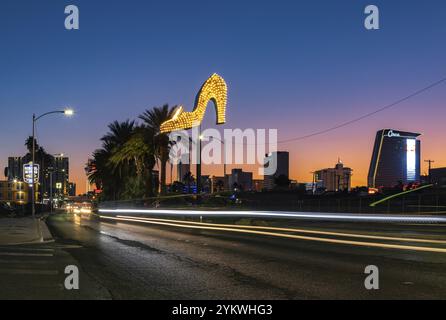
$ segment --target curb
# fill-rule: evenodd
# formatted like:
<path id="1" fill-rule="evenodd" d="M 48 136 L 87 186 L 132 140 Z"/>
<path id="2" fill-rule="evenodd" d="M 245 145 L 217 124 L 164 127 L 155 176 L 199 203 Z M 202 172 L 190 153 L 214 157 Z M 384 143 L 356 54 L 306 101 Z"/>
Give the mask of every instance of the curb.
<path id="1" fill-rule="evenodd" d="M 41 243 L 44 242 L 50 242 L 54 241 L 54 240 L 44 220 L 39 219 L 38 222 L 37 226 L 38 230 L 38 233 L 40 237 L 40 239 L 39 239 Z"/>

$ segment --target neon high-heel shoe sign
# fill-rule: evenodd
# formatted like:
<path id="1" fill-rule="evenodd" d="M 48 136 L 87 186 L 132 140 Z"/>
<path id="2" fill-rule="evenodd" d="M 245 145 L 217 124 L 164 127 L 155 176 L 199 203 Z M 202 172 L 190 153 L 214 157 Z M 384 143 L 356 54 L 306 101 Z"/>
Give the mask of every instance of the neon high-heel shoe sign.
<path id="1" fill-rule="evenodd" d="M 227 89 L 226 83 L 222 77 L 214 73 L 210 78 L 208 78 L 201 88 L 196 97 L 194 109 L 192 112 L 185 112 L 183 107 L 181 106 L 177 109 L 172 118 L 168 120 L 161 125 L 160 130 L 162 133 L 166 133 L 174 131 L 191 129 L 200 125 L 203 119 L 208 104 L 211 100 L 214 104 L 217 115 L 217 125 L 224 124 L 226 121 Z"/>

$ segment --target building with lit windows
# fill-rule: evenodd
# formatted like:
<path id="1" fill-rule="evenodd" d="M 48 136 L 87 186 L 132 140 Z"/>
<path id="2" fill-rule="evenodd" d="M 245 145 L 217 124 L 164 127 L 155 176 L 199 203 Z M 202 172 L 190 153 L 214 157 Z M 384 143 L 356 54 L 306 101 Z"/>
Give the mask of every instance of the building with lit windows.
<path id="1" fill-rule="evenodd" d="M 421 142 L 417 139 L 421 134 L 417 133 L 407 132 L 390 129 L 384 129 L 377 132 L 371 161 L 368 176 L 368 185 L 372 188 L 391 188 L 401 184 L 407 185 L 407 184 L 420 182 L 420 168 Z"/>
<path id="2" fill-rule="evenodd" d="M 39 175 L 39 180 L 37 184 L 36 196 L 37 202 L 46 201 L 52 196 L 55 199 L 62 200 L 70 194 L 69 175 L 69 158 L 60 153 L 56 155 L 50 155 L 42 161 L 36 160 L 40 170 Z M 31 159 L 30 153 L 22 157 L 8 157 L 8 166 L 5 170 L 5 175 L 8 181 L 12 182 L 16 181 L 23 182 L 24 180 L 23 174 L 24 170 L 23 168 L 25 164 L 29 164 Z"/>
<path id="3" fill-rule="evenodd" d="M 0 181 L 0 201 L 18 205 L 24 205 L 28 203 L 28 185 L 22 181 L 15 180 L 11 181 Z"/>
<path id="4" fill-rule="evenodd" d="M 343 163 L 339 160 L 334 168 L 328 168 L 320 170 L 315 172 L 315 181 L 318 183 L 318 187 L 322 188 L 328 192 L 336 192 L 351 191 L 351 183 L 352 169 L 348 167 L 344 167 Z"/>
<path id="5" fill-rule="evenodd" d="M 12 181 L 15 179 L 19 179 L 20 181 L 23 177 L 23 158 L 21 157 L 9 157 L 8 160 L 8 166 L 5 170 L 5 176 L 9 179 L 7 180 Z"/>
<path id="6" fill-rule="evenodd" d="M 51 174 L 53 175 L 52 179 L 53 187 L 53 193 L 55 197 L 59 197 L 61 198 L 69 194 L 69 158 L 61 154 L 59 155 L 55 155 L 54 158 L 53 171 Z"/>
<path id="7" fill-rule="evenodd" d="M 76 183 L 70 182 L 68 185 L 68 196 L 71 197 L 75 197 L 77 195 L 76 190 Z"/>

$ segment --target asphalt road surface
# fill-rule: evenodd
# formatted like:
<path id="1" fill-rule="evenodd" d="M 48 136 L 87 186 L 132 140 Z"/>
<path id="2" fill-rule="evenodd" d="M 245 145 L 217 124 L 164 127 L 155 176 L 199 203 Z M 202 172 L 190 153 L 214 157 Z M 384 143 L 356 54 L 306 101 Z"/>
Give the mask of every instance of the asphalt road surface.
<path id="1" fill-rule="evenodd" d="M 302 222 L 294 225 L 299 231 L 248 229 L 249 233 L 221 227 L 214 229 L 207 225 L 186 224 L 186 227 L 168 224 L 105 220 L 98 221 L 63 215 L 49 217 L 47 221 L 55 243 L 29 247 L 0 248 L 0 278 L 2 286 L 0 298 L 134 299 L 446 299 L 446 226 L 380 225 L 353 223 L 319 223 Z M 64 288 L 64 267 L 72 263 L 80 268 L 80 291 L 69 291 Z M 366 290 L 364 269 L 369 265 L 376 265 L 379 270 L 379 290 Z M 277 236 L 269 232 L 279 232 L 286 236 Z"/>

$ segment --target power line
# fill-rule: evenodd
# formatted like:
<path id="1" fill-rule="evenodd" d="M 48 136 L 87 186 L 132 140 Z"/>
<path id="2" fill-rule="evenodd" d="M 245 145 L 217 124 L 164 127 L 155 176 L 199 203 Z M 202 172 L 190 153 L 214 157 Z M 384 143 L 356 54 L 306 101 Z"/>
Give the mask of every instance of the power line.
<path id="1" fill-rule="evenodd" d="M 287 140 L 278 141 L 278 144 L 282 144 L 295 141 L 303 140 L 309 138 L 327 133 L 341 128 L 362 120 L 369 117 L 386 110 L 398 105 L 433 88 L 441 84 L 446 81 L 446 77 L 445 77 L 421 89 L 416 91 L 413 93 L 390 104 L 384 106 L 372 112 L 366 114 L 354 119 L 323 130 L 314 132 L 306 135 L 294 138 L 286 139 Z"/>

